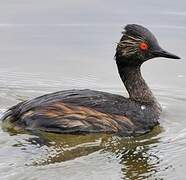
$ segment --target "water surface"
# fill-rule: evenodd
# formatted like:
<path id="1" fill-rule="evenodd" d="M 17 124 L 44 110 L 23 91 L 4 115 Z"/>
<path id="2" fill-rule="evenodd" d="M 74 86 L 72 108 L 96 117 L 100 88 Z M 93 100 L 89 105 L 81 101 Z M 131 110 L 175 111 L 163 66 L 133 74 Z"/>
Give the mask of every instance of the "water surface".
<path id="1" fill-rule="evenodd" d="M 23 100 L 28 99 L 47 93 L 62 90 L 76 88 L 80 89 L 87 88 L 105 91 L 123 95 L 127 94 L 119 78 L 114 60 L 113 60 L 116 44 L 120 38 L 122 29 L 127 23 L 137 23 L 149 27 L 158 38 L 164 48 L 182 57 L 182 60 L 171 60 L 159 58 L 147 62 L 143 67 L 143 74 L 149 85 L 163 107 L 163 111 L 160 121 L 161 125 L 148 134 L 137 138 L 123 138 L 115 136 L 101 134 L 76 136 L 70 135 L 59 135 L 43 133 L 34 134 L 17 134 L 13 132 L 9 133 L 0 129 L 0 179 L 26 179 L 30 180 L 41 179 L 67 179 L 71 180 L 78 179 L 111 179 L 115 180 L 124 179 L 184 179 L 186 166 L 186 70 L 186 50 L 186 14 L 185 10 L 186 2 L 181 0 L 171 2 L 167 0 L 162 1 L 158 0 L 154 1 L 143 0 L 139 2 L 132 0 L 120 1 L 106 0 L 100 1 L 96 0 L 92 1 L 78 0 L 79 1 L 65 0 L 61 1 L 57 0 L 50 1 L 46 0 L 30 1 L 20 0 L 8 1 L 0 1 L 0 103 L 1 116 L 7 108 Z"/>

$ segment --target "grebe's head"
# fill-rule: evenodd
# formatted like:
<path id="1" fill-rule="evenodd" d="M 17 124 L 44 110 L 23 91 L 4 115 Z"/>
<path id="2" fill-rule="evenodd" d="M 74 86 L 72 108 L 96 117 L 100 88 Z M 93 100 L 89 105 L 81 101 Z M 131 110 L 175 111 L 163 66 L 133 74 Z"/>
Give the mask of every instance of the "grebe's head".
<path id="1" fill-rule="evenodd" d="M 146 28 L 142 26 L 134 24 L 129 24 L 124 28 L 124 32 L 122 32 L 123 35 L 120 41 L 117 46 L 116 51 L 116 56 L 115 54 L 116 61 L 130 65 L 140 65 L 144 62 L 150 59 L 157 57 L 162 57 L 176 59 L 180 59 L 179 57 L 162 49 L 159 45 L 157 40 L 153 34 Z"/>

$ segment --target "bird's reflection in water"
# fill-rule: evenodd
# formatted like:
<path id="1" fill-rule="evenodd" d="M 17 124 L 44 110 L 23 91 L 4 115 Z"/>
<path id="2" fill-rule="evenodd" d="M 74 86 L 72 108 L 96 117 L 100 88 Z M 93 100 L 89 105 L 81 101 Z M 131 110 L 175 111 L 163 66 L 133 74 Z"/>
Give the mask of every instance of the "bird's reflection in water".
<path id="1" fill-rule="evenodd" d="M 100 153 L 109 153 L 116 158 L 117 158 L 122 167 L 121 171 L 124 179 L 141 179 L 153 176 L 158 170 L 158 166 L 160 159 L 157 155 L 155 150 L 153 150 L 158 144 L 160 137 L 159 135 L 162 130 L 158 125 L 152 132 L 142 136 L 135 138 L 126 138 L 105 134 L 99 134 L 77 135 L 72 135 L 45 133 L 37 132 L 36 136 L 32 136 L 26 139 L 27 145 L 22 144 L 22 150 L 27 152 L 32 151 L 33 153 L 33 147 L 35 147 L 36 154 L 35 158 L 32 152 L 32 157 L 26 165 L 42 166 L 45 165 L 63 162 L 65 161 L 72 160 L 79 157 L 86 156 L 97 151 Z M 32 148 L 29 147 L 32 146 Z"/>
<path id="2" fill-rule="evenodd" d="M 158 135 L 162 132 L 162 127 L 158 126 L 150 133 L 137 138 L 120 139 L 116 138 L 115 139 L 111 138 L 110 139 L 109 138 L 110 142 L 108 141 L 106 147 L 105 145 L 104 151 L 110 151 L 114 153 L 117 157 L 122 165 L 122 171 L 124 179 L 136 180 L 137 179 L 145 179 L 151 177 L 157 173 L 158 169 L 158 164 L 159 164 L 161 160 L 156 153 L 156 150 L 154 150 L 158 145 L 160 138 Z"/>

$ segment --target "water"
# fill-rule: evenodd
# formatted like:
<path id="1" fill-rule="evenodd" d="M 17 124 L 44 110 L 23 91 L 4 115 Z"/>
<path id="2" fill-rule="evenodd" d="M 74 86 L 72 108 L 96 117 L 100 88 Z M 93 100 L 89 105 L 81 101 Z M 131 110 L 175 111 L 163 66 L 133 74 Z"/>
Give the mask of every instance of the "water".
<path id="1" fill-rule="evenodd" d="M 143 65 L 143 74 L 149 85 L 163 107 L 163 111 L 160 121 L 161 125 L 148 134 L 137 138 L 123 138 L 115 136 L 99 134 L 82 136 L 45 134 L 17 134 L 13 132 L 6 132 L 0 129 L 0 179 L 38 180 L 53 179 L 67 179 L 71 180 L 78 179 L 107 179 L 111 180 L 128 179 L 157 179 L 180 180 L 185 179 L 186 159 L 186 90 L 186 54 L 185 50 L 186 44 L 186 14 L 185 10 L 186 2 L 182 0 L 172 1 L 153 1 L 141 0 L 140 3 L 134 0 L 118 1 L 105 0 L 101 1 L 67 0 L 60 1 L 56 0 L 50 1 L 43 0 L 33 1 L 16 0 L 12 1 L 0 1 L 0 103 L 0 115 L 9 107 L 24 99 L 29 99 L 50 92 L 67 89 L 78 88 L 88 88 L 126 95 L 125 91 L 117 73 L 114 58 L 116 42 L 120 39 L 122 28 L 126 23 L 139 23 L 151 29 L 155 34 L 164 48 L 182 57 L 182 60 L 154 59 Z"/>

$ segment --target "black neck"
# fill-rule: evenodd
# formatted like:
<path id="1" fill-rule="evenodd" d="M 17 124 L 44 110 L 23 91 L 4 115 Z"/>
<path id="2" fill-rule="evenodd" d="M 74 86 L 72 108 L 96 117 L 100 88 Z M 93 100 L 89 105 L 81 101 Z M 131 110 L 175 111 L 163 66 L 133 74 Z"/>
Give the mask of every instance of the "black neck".
<path id="1" fill-rule="evenodd" d="M 122 64 L 119 60 L 116 60 L 116 61 L 118 68 L 119 73 L 122 80 L 129 94 L 130 99 L 140 102 L 149 103 L 155 103 L 156 101 L 156 100 L 152 93 L 150 89 L 143 78 L 140 71 L 141 65 L 138 65 L 134 66 Z"/>

